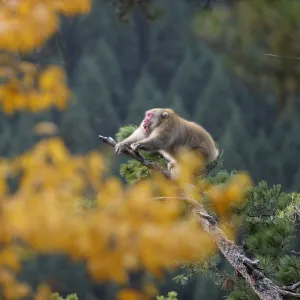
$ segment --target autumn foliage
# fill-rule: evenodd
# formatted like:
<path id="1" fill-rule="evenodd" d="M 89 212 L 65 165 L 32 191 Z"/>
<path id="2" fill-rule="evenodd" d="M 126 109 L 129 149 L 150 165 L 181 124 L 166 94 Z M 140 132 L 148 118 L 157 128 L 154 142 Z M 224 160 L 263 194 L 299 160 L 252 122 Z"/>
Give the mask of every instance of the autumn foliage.
<path id="1" fill-rule="evenodd" d="M 11 159 L 1 158 L 0 163 L 0 243 L 0 281 L 5 299 L 16 299 L 26 295 L 31 295 L 36 299 L 48 299 L 51 294 L 51 289 L 42 283 L 36 292 L 25 284 L 17 281 L 14 276 L 22 267 L 22 261 L 39 253 L 65 253 L 75 260 L 84 260 L 90 275 L 95 279 L 103 282 L 110 280 L 123 284 L 127 282 L 129 271 L 144 269 L 159 277 L 163 275 L 162 270 L 175 268 L 183 261 L 192 261 L 209 256 L 215 251 L 215 245 L 212 239 L 201 227 L 193 217 L 186 213 L 187 207 L 178 197 L 180 191 L 184 191 L 186 197 L 201 201 L 199 189 L 207 191 L 220 215 L 226 215 L 229 204 L 242 199 L 244 185 L 249 184 L 249 179 L 243 175 L 236 176 L 230 183 L 221 189 L 217 189 L 203 182 L 196 183 L 191 175 L 196 165 L 193 155 L 186 152 L 182 157 L 182 175 L 177 182 L 171 182 L 158 174 L 130 186 L 124 186 L 118 178 L 106 177 L 106 166 L 103 156 L 97 150 L 85 156 L 71 154 L 59 137 L 43 139 L 28 152 L 18 157 Z M 59 14 L 70 15 L 89 12 L 91 4 L 89 0 L 51 0 L 47 1 L 31 0 L 2 0 L 0 6 L 0 47 L 3 51 L 0 63 L 0 75 L 2 79 L 0 89 L 0 101 L 4 112 L 10 114 L 20 110 L 35 112 L 49 109 L 52 105 L 64 110 L 71 95 L 66 83 L 64 71 L 54 65 L 42 70 L 32 64 L 19 59 L 14 53 L 29 51 L 41 46 L 59 27 Z M 84 196 L 87 190 L 95 196 L 96 207 L 92 209 L 84 209 Z M 128 288 L 120 292 L 119 299 L 137 299 L 137 292 Z M 12 190 L 9 183 L 13 180 L 17 182 L 18 190 Z M 153 290 L 145 287 L 144 294 L 153 294 Z M 42 124 L 39 128 L 49 129 L 50 124 Z M 190 183 L 194 184 L 196 188 L 190 188 Z"/>

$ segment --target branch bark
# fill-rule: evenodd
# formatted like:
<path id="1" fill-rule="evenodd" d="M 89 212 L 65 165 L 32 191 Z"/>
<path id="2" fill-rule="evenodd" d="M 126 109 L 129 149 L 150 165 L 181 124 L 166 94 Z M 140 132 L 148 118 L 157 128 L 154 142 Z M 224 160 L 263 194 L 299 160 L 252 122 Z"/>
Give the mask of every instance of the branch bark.
<path id="1" fill-rule="evenodd" d="M 259 261 L 248 258 L 242 248 L 238 246 L 226 237 L 224 233 L 219 227 L 215 219 L 209 215 L 202 205 L 195 200 L 190 198 L 180 197 L 178 199 L 186 201 L 191 207 L 191 212 L 203 227 L 205 231 L 211 234 L 221 252 L 224 256 L 237 272 L 239 272 L 249 284 L 261 300 L 282 300 L 284 296 L 291 296 L 296 298 L 300 298 L 300 293 L 293 292 L 300 286 L 300 282 L 296 283 L 293 285 L 280 287 L 264 275 L 262 271 L 257 268 Z M 142 157 L 141 155 L 133 151 L 129 148 L 127 148 L 124 154 L 138 161 L 153 170 L 161 172 L 165 176 L 170 179 L 170 174 L 157 164 L 150 162 Z M 105 143 L 114 148 L 116 144 L 115 140 L 110 137 L 98 136 Z M 160 196 L 156 199 L 162 199 Z"/>

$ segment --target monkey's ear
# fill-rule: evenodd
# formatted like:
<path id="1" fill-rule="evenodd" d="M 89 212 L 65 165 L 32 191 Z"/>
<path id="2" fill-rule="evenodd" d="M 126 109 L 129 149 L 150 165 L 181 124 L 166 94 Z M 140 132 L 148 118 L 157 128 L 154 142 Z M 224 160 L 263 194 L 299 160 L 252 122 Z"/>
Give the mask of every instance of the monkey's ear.
<path id="1" fill-rule="evenodd" d="M 169 117 L 169 113 L 167 112 L 163 112 L 161 116 L 162 116 L 163 119 L 165 119 Z"/>

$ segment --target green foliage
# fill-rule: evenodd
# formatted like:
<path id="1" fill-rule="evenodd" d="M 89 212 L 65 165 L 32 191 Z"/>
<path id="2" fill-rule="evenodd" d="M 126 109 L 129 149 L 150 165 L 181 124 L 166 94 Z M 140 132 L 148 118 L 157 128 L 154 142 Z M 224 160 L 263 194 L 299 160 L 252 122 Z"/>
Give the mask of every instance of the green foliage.
<path id="1" fill-rule="evenodd" d="M 242 206 L 237 208 L 236 213 L 239 218 L 242 222 L 241 227 L 243 232 L 241 239 L 247 253 L 251 253 L 260 260 L 260 267 L 268 277 L 281 284 L 290 285 L 298 281 L 300 277 L 300 261 L 298 257 L 291 255 L 291 248 L 294 236 L 296 223 L 295 225 L 294 215 L 299 211 L 300 195 L 293 193 L 289 194 L 283 192 L 280 185 L 268 186 L 267 182 L 261 181 L 249 191 L 246 202 Z M 258 298 L 244 279 L 230 274 L 233 271 L 228 272 L 219 268 L 220 258 L 218 256 L 210 258 L 211 260 L 194 264 L 186 264 L 183 266 L 184 272 L 174 278 L 175 282 L 185 285 L 193 278 L 200 275 L 209 278 L 223 289 L 227 291 L 228 299 L 237 300 L 254 300 Z M 211 184 L 218 185 L 222 185 L 232 176 L 236 173 L 235 171 L 229 172 L 223 170 L 208 179 Z M 228 288 L 230 281 L 232 286 Z"/>
<path id="2" fill-rule="evenodd" d="M 132 125 L 127 125 L 122 127 L 121 127 L 117 133 L 116 134 L 116 141 L 119 142 L 130 136 L 134 131 L 137 127 L 138 126 Z"/>
<path id="3" fill-rule="evenodd" d="M 299 281 L 300 275 L 300 261 L 299 257 L 293 255 L 293 256 L 286 255 L 281 258 L 279 262 L 279 270 L 277 274 L 277 278 L 282 284 L 286 285 L 290 285 Z M 300 288 L 298 288 L 298 291 L 300 291 Z"/>
<path id="4" fill-rule="evenodd" d="M 224 184 L 230 177 L 235 175 L 238 172 L 234 171 L 229 172 L 225 170 L 222 170 L 213 176 L 208 177 L 207 179 L 210 184 L 217 185 Z"/>
<path id="5" fill-rule="evenodd" d="M 126 121 L 128 123 L 140 123 L 144 116 L 145 110 L 148 109 L 161 106 L 162 100 L 162 93 L 157 87 L 151 75 L 150 75 L 145 72 L 143 72 L 140 77 L 133 89 L 132 94 L 132 99 L 128 107 L 128 113 Z"/>
<path id="6" fill-rule="evenodd" d="M 78 153 L 85 153 L 89 149 L 95 145 L 95 138 L 92 133 L 93 131 L 90 125 L 89 120 L 89 116 L 88 111 L 86 107 L 84 107 L 83 103 L 78 101 L 74 101 L 67 109 L 63 115 L 62 113 L 60 128 L 60 135 L 64 140 L 69 149 L 73 152 Z"/>
<path id="7" fill-rule="evenodd" d="M 71 294 L 67 295 L 67 297 L 65 298 L 61 297 L 58 293 L 54 293 L 53 295 L 52 293 L 52 300 L 79 300 L 79 299 L 76 294 Z"/>
<path id="8" fill-rule="evenodd" d="M 239 213 L 243 219 L 242 226 L 244 231 L 243 242 L 246 246 L 247 250 L 254 254 L 260 261 L 260 266 L 266 275 L 281 284 L 289 283 L 290 284 L 299 280 L 299 259 L 292 256 L 290 251 L 295 233 L 295 223 L 291 216 L 291 209 L 295 215 L 295 202 L 298 202 L 292 194 L 284 193 L 280 185 L 276 185 L 269 187 L 267 183 L 262 181 L 249 192 L 247 201 L 244 206 L 240 208 Z M 248 287 L 243 284 L 238 279 L 237 286 L 234 292 L 230 295 L 229 299 L 258 299 Z"/>
<path id="9" fill-rule="evenodd" d="M 120 175 L 123 176 L 128 183 L 132 184 L 141 179 L 149 177 L 151 173 L 150 169 L 139 162 L 135 160 L 128 160 L 126 163 L 121 165 L 120 170 Z M 164 167 L 166 167 L 166 163 L 164 158 L 160 154 L 155 152 L 151 153 L 144 151 L 140 151 L 140 154 L 146 159 L 150 161 L 156 162 L 160 164 Z M 137 127 L 132 125 L 128 125 L 123 127 L 122 127 L 116 135 L 116 139 L 118 142 L 128 137 Z"/>
<path id="10" fill-rule="evenodd" d="M 174 291 L 171 291 L 170 293 L 169 291 L 167 297 L 162 296 L 158 296 L 157 295 L 156 300 L 178 300 L 177 295 L 178 294 Z"/>
<path id="11" fill-rule="evenodd" d="M 173 278 L 173 280 L 181 285 L 186 285 L 194 276 L 198 276 L 203 275 L 211 279 L 215 284 L 220 285 L 221 285 L 224 279 L 224 274 L 220 272 L 217 268 L 217 266 L 220 262 L 220 257 L 218 256 L 213 256 L 209 260 L 203 261 L 203 260 L 198 262 L 194 264 L 188 264 L 190 263 L 183 264 L 181 268 L 184 270 L 184 273 L 178 275 Z"/>

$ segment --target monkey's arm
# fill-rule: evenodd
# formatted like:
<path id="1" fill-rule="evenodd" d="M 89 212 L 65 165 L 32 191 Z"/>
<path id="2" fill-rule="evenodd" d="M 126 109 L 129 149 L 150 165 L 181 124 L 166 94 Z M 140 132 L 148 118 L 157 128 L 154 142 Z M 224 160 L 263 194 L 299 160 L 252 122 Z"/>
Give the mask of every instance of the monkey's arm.
<path id="1" fill-rule="evenodd" d="M 115 152 L 118 154 L 119 154 L 123 151 L 126 146 L 131 146 L 129 145 L 140 140 L 144 139 L 145 136 L 143 131 L 140 125 L 130 136 L 116 144 L 115 148 Z"/>
<path id="2" fill-rule="evenodd" d="M 138 149 L 149 151 L 156 151 L 164 149 L 168 147 L 170 143 L 170 136 L 169 138 L 167 132 L 163 134 L 160 132 L 154 130 L 152 134 L 150 136 L 143 139 L 135 142 L 131 144 L 131 149 L 134 151 L 140 150 Z"/>

